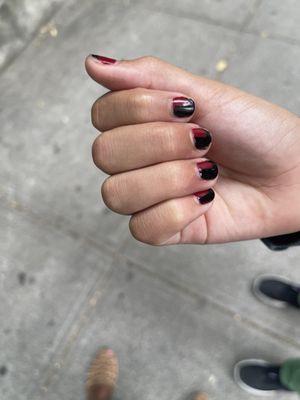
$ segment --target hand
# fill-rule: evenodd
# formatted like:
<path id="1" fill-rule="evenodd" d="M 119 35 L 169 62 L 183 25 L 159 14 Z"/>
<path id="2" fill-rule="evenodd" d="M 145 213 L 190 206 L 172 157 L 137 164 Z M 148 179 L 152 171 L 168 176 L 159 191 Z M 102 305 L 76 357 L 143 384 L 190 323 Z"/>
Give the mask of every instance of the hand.
<path id="1" fill-rule="evenodd" d="M 96 101 L 92 108 L 92 120 L 95 127 L 103 132 L 95 141 L 93 147 L 94 162 L 101 169 L 111 175 L 102 185 L 102 194 L 105 204 L 114 211 L 123 214 L 131 214 L 130 229 L 134 237 L 141 241 L 152 244 L 199 243 L 217 243 L 264 237 L 300 230 L 300 119 L 288 111 L 232 87 L 191 74 L 153 57 L 144 57 L 130 61 L 112 61 L 89 56 L 86 61 L 86 69 L 91 77 L 111 91 Z M 210 145 L 210 134 L 199 128 L 204 128 L 210 132 L 213 140 Z M 214 162 L 219 166 L 219 177 Z"/>

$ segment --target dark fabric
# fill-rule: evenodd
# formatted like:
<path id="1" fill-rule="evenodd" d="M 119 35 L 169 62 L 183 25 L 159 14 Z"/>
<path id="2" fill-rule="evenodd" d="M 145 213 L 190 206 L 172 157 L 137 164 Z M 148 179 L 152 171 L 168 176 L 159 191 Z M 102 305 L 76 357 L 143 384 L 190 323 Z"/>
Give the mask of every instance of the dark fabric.
<path id="1" fill-rule="evenodd" d="M 267 238 L 261 239 L 266 246 L 272 250 L 284 250 L 290 247 L 300 245 L 300 231 L 294 233 L 276 236 Z"/>
<path id="2" fill-rule="evenodd" d="M 280 374 L 280 381 L 283 386 L 287 388 L 291 391 L 294 391 L 300 394 L 300 359 L 289 359 L 281 366 L 279 374 Z"/>

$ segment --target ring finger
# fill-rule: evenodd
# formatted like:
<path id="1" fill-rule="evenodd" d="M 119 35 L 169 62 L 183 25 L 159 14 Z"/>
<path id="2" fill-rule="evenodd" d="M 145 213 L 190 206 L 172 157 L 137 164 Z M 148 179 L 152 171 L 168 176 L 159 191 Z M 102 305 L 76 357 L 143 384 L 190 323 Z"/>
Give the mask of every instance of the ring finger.
<path id="1" fill-rule="evenodd" d="M 166 200 L 185 196 L 195 192 L 207 190 L 215 184 L 218 173 L 218 167 L 214 162 L 203 159 L 194 159 L 192 160 L 182 160 L 163 163 L 148 167 L 119 174 L 109 177 L 104 183 L 102 187 L 102 194 L 105 204 L 114 211 L 123 214 L 132 214 L 139 211 Z"/>

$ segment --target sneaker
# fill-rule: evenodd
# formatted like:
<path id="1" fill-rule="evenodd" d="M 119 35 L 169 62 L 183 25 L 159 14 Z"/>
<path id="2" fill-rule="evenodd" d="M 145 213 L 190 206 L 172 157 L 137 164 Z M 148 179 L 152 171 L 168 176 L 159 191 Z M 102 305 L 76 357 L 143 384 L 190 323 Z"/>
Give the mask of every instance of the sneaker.
<path id="1" fill-rule="evenodd" d="M 280 381 L 280 366 L 274 365 L 265 361 L 261 360 L 249 359 L 251 360 L 244 360 L 237 363 L 234 368 L 234 379 L 237 384 L 243 389 L 251 394 L 260 395 L 266 396 L 271 395 L 278 391 L 290 391 L 282 385 Z"/>
<path id="2" fill-rule="evenodd" d="M 102 348 L 98 353 L 92 362 L 89 369 L 86 384 L 86 396 L 87 400 L 110 400 L 113 394 L 116 384 L 118 376 L 118 360 L 115 354 L 111 349 L 107 348 Z"/>
<path id="3" fill-rule="evenodd" d="M 299 308 L 300 306 L 299 302 L 300 296 L 300 286 L 295 285 L 289 279 L 283 278 L 279 276 L 265 275 L 261 275 L 254 280 L 253 285 L 253 292 L 257 298 L 266 304 L 279 308 L 285 307 L 289 305 Z"/>

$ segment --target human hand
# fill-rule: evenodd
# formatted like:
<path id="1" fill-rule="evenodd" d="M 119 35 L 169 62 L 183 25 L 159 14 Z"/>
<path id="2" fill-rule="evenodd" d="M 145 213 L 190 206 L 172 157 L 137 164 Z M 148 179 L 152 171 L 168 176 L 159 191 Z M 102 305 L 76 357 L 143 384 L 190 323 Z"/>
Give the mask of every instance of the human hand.
<path id="1" fill-rule="evenodd" d="M 92 109 L 92 120 L 95 127 L 103 132 L 95 141 L 93 147 L 94 162 L 101 169 L 111 175 L 102 185 L 102 196 L 107 206 L 116 212 L 131 215 L 130 229 L 134 237 L 141 241 L 151 244 L 202 243 L 217 243 L 264 237 L 300 230 L 300 125 L 299 118 L 286 110 L 232 87 L 194 75 L 153 57 L 143 57 L 135 60 L 112 62 L 90 56 L 86 60 L 86 69 L 91 77 L 111 91 L 96 101 Z M 202 127 L 210 131 L 214 141 L 210 144 L 209 134 Z M 206 160 L 212 160 L 219 165 L 219 178 L 215 164 Z M 187 100 L 174 100 L 179 97 L 183 97 Z M 198 137 L 196 142 L 193 133 Z"/>

